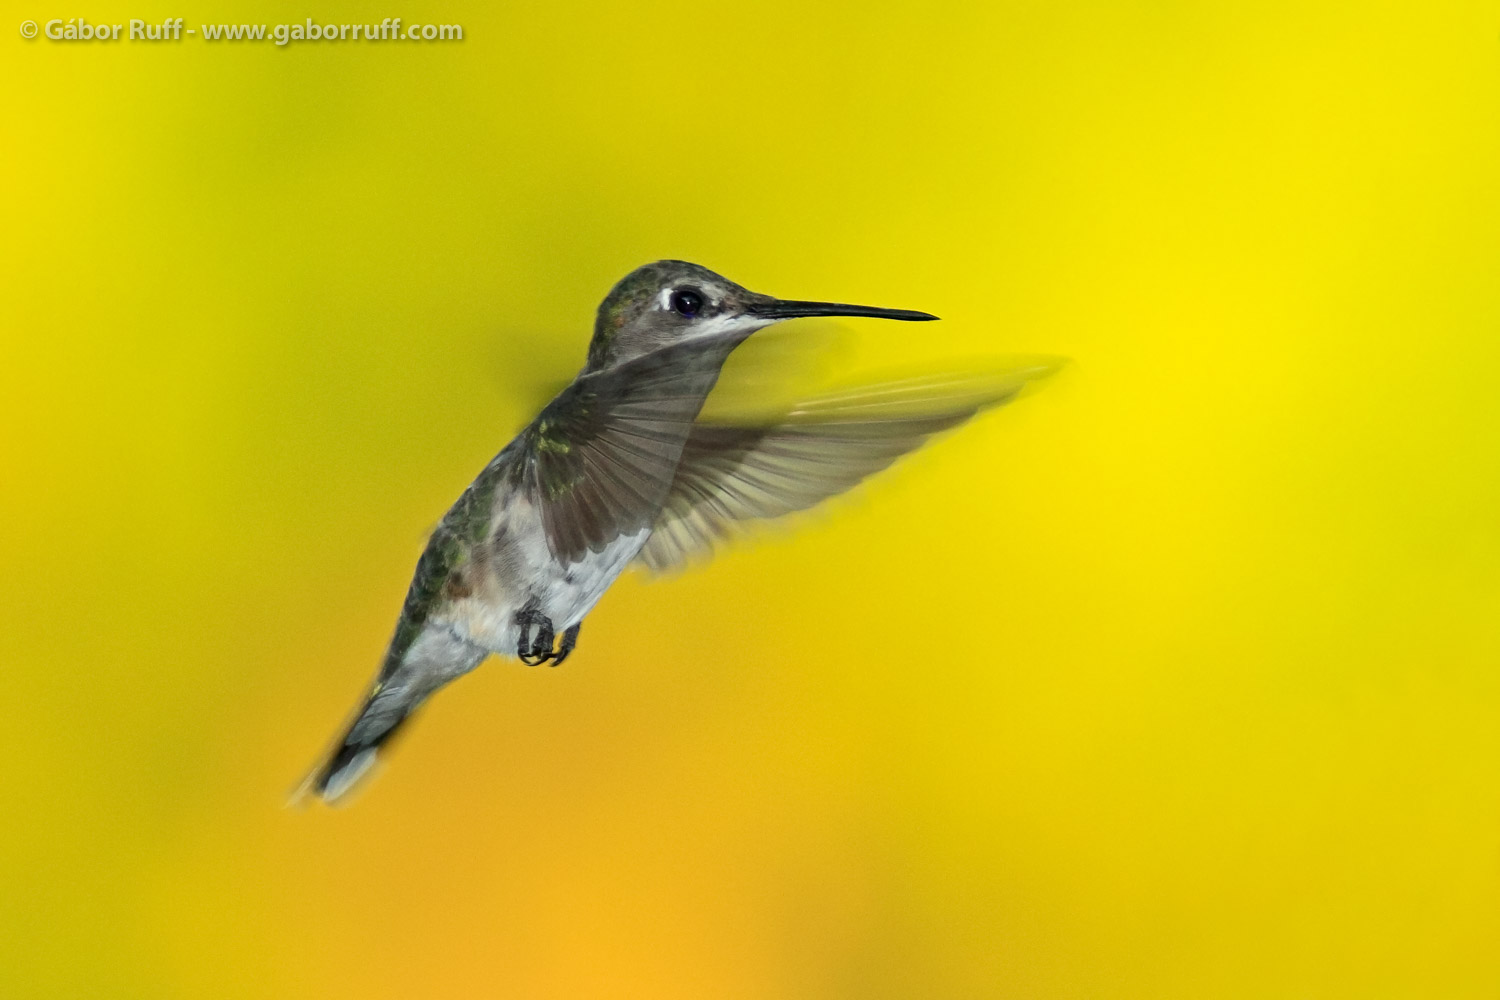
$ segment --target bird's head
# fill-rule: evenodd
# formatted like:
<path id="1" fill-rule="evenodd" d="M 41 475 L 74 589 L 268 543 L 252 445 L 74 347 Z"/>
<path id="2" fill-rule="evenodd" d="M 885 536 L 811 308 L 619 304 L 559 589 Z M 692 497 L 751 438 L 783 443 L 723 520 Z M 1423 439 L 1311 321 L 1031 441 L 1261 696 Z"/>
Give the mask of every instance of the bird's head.
<path id="1" fill-rule="evenodd" d="M 587 366 L 592 370 L 600 370 L 689 339 L 726 337 L 741 340 L 757 330 L 784 319 L 815 316 L 863 316 L 910 321 L 937 320 L 936 316 L 923 312 L 833 303 L 779 299 L 749 290 L 699 265 L 677 260 L 662 260 L 637 268 L 616 284 L 599 308 Z"/>

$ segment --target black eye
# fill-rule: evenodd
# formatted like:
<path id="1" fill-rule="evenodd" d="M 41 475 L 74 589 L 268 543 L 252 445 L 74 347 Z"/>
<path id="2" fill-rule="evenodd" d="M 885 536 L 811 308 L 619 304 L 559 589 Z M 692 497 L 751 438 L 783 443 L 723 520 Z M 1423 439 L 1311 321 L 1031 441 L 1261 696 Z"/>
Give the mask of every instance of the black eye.
<path id="1" fill-rule="evenodd" d="M 700 293 L 692 289 L 681 289 L 673 292 L 670 297 L 671 308 L 676 312 L 686 318 L 694 318 L 702 308 L 703 299 Z"/>

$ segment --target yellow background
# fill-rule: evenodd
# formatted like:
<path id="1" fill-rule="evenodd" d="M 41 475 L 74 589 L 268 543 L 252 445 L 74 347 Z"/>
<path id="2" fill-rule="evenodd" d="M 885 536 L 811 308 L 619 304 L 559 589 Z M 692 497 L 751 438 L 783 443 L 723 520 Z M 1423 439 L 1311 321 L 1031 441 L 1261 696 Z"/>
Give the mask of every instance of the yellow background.
<path id="1" fill-rule="evenodd" d="M 406 4 L 220 4 L 174 10 L 3 0 L 0 195 L 0 997 L 860 997 L 1493 997 L 1500 993 L 1500 420 L 1500 13 L 1493 4 Z M 1062 353 L 1075 363 L 1041 392 L 940 442 L 832 511 L 668 582 L 622 581 L 588 619 L 578 654 L 559 671 L 496 661 L 438 696 L 351 809 L 284 810 L 282 800 L 373 674 L 427 528 L 540 401 L 579 365 L 597 300 L 631 266 L 665 255 L 700 261 L 759 291 L 933 310 L 942 324 L 849 323 L 849 370 L 999 353 Z M 461 22 L 461 44 L 61 44 L 19 37 L 21 19 L 203 20 Z"/>

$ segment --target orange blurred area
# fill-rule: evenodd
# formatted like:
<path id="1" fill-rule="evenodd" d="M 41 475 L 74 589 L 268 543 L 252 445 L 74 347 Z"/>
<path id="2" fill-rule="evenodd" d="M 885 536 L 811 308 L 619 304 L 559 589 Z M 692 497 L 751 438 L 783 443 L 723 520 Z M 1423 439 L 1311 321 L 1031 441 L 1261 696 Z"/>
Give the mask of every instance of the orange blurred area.
<path id="1" fill-rule="evenodd" d="M 461 23 L 460 43 L 59 43 L 19 36 L 18 21 L 77 15 L 102 24 L 154 13 L 117 5 L 66 11 L 6 0 L 0 74 L 0 275 L 0 664 L 0 996 L 21 998 L 806 997 L 1493 997 L 1500 993 L 1500 407 L 1500 129 L 1500 32 L 1492 4 L 1210 4 L 420 4 L 403 10 L 235 3 L 184 13 L 194 22 L 378 21 Z M 935 311 L 938 324 L 846 323 L 827 362 L 833 377 L 991 355 L 1067 355 L 1074 363 L 1031 396 L 938 442 L 852 496 L 684 576 L 622 579 L 587 620 L 577 654 L 556 671 L 496 659 L 437 697 L 351 808 L 286 810 L 281 803 L 374 673 L 426 532 L 477 471 L 581 363 L 595 305 L 636 264 L 666 256 L 695 260 L 761 292 Z"/>

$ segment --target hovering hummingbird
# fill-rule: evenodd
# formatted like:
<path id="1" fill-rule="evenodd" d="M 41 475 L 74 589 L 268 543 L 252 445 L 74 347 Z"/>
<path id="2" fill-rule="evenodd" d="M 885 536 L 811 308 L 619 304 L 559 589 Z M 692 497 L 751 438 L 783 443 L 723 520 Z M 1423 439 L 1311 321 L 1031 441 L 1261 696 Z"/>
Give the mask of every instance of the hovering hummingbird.
<path id="1" fill-rule="evenodd" d="M 429 696 L 497 652 L 531 665 L 563 663 L 577 646 L 582 620 L 620 574 L 634 563 L 660 573 L 710 549 L 744 523 L 804 510 L 853 486 L 937 434 L 1015 396 L 1029 380 L 1051 372 L 1050 364 L 1019 368 L 977 380 L 967 376 L 905 380 L 815 399 L 768 419 L 720 423 L 699 414 L 730 353 L 758 330 L 791 317 L 845 316 L 921 322 L 938 319 L 927 312 L 775 298 L 754 292 L 696 264 L 667 259 L 640 267 L 618 282 L 599 307 L 586 364 L 576 378 L 481 471 L 435 528 L 419 560 L 379 675 L 347 728 L 301 788 L 332 802 L 345 794 L 375 761 L 378 751 Z"/>

